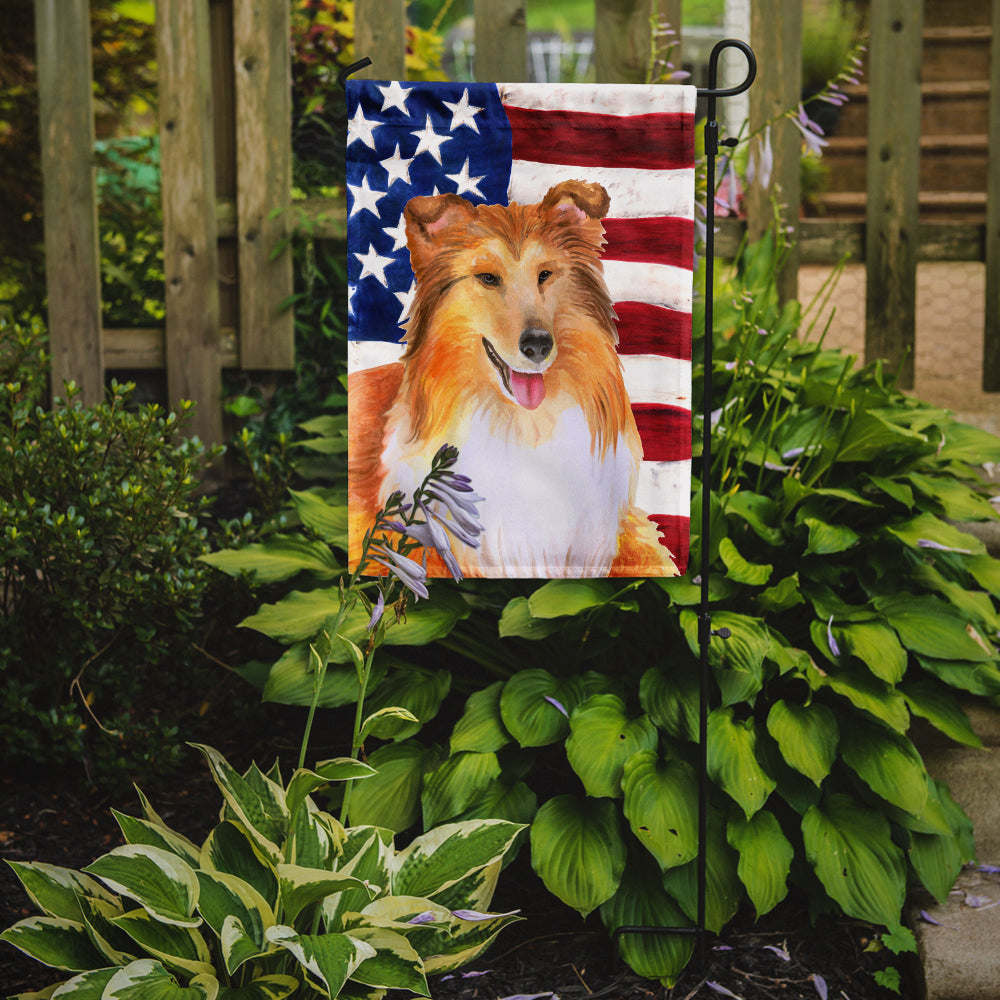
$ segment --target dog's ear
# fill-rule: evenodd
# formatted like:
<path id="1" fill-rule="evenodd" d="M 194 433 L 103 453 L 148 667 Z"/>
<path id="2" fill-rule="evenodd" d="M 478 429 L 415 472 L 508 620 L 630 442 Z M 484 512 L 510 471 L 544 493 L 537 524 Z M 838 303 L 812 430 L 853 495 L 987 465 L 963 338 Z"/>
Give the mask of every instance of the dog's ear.
<path id="1" fill-rule="evenodd" d="M 607 215 L 610 203 L 609 195 L 600 183 L 577 180 L 567 180 L 549 189 L 541 204 L 543 212 L 552 212 L 565 221 L 575 223 L 598 222 Z"/>
<path id="2" fill-rule="evenodd" d="M 471 203 L 457 195 L 448 193 L 434 196 L 417 196 L 410 199 L 404 208 L 405 228 L 412 264 L 415 270 L 439 249 L 441 238 L 450 227 L 468 224 L 474 216 L 474 208 Z"/>

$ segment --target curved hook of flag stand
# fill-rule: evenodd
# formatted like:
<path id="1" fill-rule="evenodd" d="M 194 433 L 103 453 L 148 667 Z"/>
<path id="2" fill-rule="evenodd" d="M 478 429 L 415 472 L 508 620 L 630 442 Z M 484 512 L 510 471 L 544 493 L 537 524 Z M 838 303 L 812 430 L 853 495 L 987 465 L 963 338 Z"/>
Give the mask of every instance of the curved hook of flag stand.
<path id="1" fill-rule="evenodd" d="M 701 972 L 706 968 L 706 925 L 708 776 L 707 771 L 707 724 L 710 677 L 708 655 L 711 637 L 728 638 L 731 632 L 725 628 L 712 631 L 709 593 L 711 493 L 709 486 L 711 471 L 711 431 L 714 259 L 715 203 L 715 160 L 721 145 L 732 147 L 739 141 L 735 138 L 719 139 L 719 127 L 716 117 L 716 100 L 721 97 L 735 96 L 748 90 L 754 81 L 757 70 L 756 58 L 749 44 L 737 39 L 723 39 L 715 45 L 710 56 L 708 70 L 708 88 L 698 90 L 698 96 L 707 98 L 707 117 L 704 134 L 707 174 L 705 255 L 706 267 L 704 322 L 704 367 L 703 416 L 700 599 L 698 630 L 700 657 L 699 735 L 699 774 L 697 885 L 697 918 L 693 927 L 623 926 L 615 929 L 612 938 L 619 947 L 622 934 L 692 934 L 696 936 L 698 962 Z M 717 88 L 718 60 L 726 48 L 735 48 L 743 52 L 749 65 L 745 80 L 736 87 Z"/>
<path id="2" fill-rule="evenodd" d="M 709 529 L 711 512 L 709 482 L 711 471 L 711 437 L 713 290 L 714 285 L 715 161 L 721 146 L 736 146 L 737 138 L 719 139 L 719 127 L 716 117 L 716 99 L 744 93 L 753 84 L 757 70 L 756 58 L 750 46 L 741 40 L 723 39 L 715 45 L 710 55 L 708 70 L 708 88 L 697 90 L 698 97 L 707 98 L 707 119 L 704 132 L 707 174 L 706 235 L 705 239 L 706 269 L 704 356 L 700 601 L 698 637 L 701 656 L 699 712 L 699 791 L 698 814 L 699 848 L 697 863 L 697 919 L 694 927 L 624 926 L 616 928 L 612 937 L 617 946 L 622 934 L 692 934 L 697 936 L 698 960 L 701 970 L 706 968 L 706 939 L 707 835 L 708 780 L 707 775 L 707 724 L 709 689 L 708 651 L 712 637 L 729 638 L 729 629 L 712 630 L 709 609 Z M 726 48 L 736 48 L 744 53 L 749 67 L 746 77 L 737 87 L 717 88 L 718 60 Z M 347 77 L 373 63 L 370 58 L 365 57 L 341 69 L 336 80 L 345 90 Z"/>

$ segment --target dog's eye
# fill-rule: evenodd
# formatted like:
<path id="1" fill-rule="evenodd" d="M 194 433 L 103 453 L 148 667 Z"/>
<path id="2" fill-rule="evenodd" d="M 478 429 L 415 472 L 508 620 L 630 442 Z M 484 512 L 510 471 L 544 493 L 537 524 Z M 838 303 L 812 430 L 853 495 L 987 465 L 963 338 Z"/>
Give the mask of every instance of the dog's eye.
<path id="1" fill-rule="evenodd" d="M 540 285 L 544 284 L 547 279 L 551 277 L 552 272 L 548 270 L 543 270 L 539 272 L 538 279 L 538 284 Z"/>
<path id="2" fill-rule="evenodd" d="M 497 287 L 500 283 L 500 279 L 498 275 L 488 272 L 476 273 L 475 277 L 485 286 L 490 287 Z"/>

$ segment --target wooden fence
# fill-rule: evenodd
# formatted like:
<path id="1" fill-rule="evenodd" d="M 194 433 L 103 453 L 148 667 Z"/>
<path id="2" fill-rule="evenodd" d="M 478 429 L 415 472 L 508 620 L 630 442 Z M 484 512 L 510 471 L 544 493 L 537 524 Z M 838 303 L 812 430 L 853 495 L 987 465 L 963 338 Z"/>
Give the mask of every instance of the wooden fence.
<path id="1" fill-rule="evenodd" d="M 87 0 L 36 0 L 36 10 L 53 385 L 74 379 L 87 402 L 100 399 L 107 369 L 166 369 L 169 401 L 190 398 L 198 403 L 196 431 L 206 441 L 222 441 L 221 369 L 276 371 L 293 366 L 293 316 L 281 306 L 292 290 L 291 254 L 284 246 L 290 234 L 291 174 L 289 38 L 289 0 L 157 0 L 157 25 L 166 284 L 165 329 L 107 330 L 101 324 Z M 781 279 L 783 295 L 794 296 L 799 263 L 835 262 L 847 253 L 867 266 L 866 357 L 884 357 L 895 365 L 910 351 L 903 384 L 912 384 L 917 261 L 985 261 L 987 268 L 983 384 L 988 391 L 1000 391 L 1000 57 L 1000 0 L 993 0 L 987 211 L 985 223 L 921 223 L 918 216 L 920 61 L 923 3 L 916 0 L 870 0 L 867 214 L 865 221 L 799 220 L 796 212 L 783 221 L 798 232 L 796 246 Z M 753 0 L 751 33 L 760 71 L 750 94 L 751 128 L 799 102 L 802 0 Z M 595 68 L 599 82 L 641 82 L 647 73 L 650 13 L 680 25 L 682 0 L 595 0 Z M 526 79 L 525 0 L 475 0 L 475 70 L 479 80 Z M 771 197 L 798 206 L 800 135 L 789 122 L 774 132 L 775 169 L 767 189 L 748 192 L 746 223 L 726 219 L 716 245 L 720 254 L 732 253 L 745 228 L 758 235 L 771 219 Z M 405 0 L 356 0 L 356 51 L 374 60 L 368 76 L 405 79 Z M 300 205 L 314 236 L 343 239 L 345 211 L 343 200 Z"/>

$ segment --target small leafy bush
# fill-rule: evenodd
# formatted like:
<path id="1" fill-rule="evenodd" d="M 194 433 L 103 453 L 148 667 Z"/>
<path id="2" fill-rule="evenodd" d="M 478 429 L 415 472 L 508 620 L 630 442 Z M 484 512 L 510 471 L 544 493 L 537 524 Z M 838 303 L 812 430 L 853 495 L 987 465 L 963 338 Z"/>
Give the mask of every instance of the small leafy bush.
<path id="1" fill-rule="evenodd" d="M 134 997 L 190 998 L 194 1000 L 280 1000 L 285 997 L 380 998 L 391 988 L 429 997 L 426 975 L 453 970 L 478 956 L 516 913 L 487 913 L 504 857 L 522 828 L 500 820 L 445 825 L 397 850 L 390 831 L 372 826 L 345 827 L 314 803 L 312 794 L 331 782 L 370 779 L 372 768 L 352 758 L 339 758 L 296 770 L 286 786 L 276 766 L 265 774 L 255 764 L 241 775 L 215 750 L 201 746 L 225 804 L 219 822 L 200 846 L 167 826 L 140 792 L 143 819 L 115 813 L 126 842 L 79 872 L 47 864 L 14 862 L 11 866 L 42 915 L 26 918 L 3 932 L 1 938 L 50 967 L 76 974 L 59 986 L 59 996 L 116 1000 Z"/>
<path id="2" fill-rule="evenodd" d="M 83 758 L 93 773 L 110 773 L 151 755 L 176 753 L 176 732 L 168 719 L 156 713 L 156 681 L 166 684 L 190 665 L 189 639 L 197 624 L 208 576 L 197 557 L 207 550 L 206 533 L 197 520 L 205 504 L 195 498 L 199 475 L 209 456 L 202 444 L 185 433 L 187 405 L 176 415 L 153 406 L 130 408 L 130 386 L 113 384 L 105 403 L 83 407 L 74 386 L 50 409 L 43 408 L 46 360 L 40 346 L 41 325 L 0 323 L 0 454 L 0 670 L 3 676 L 0 715 L 0 739 L 6 759 L 62 764 Z"/>

